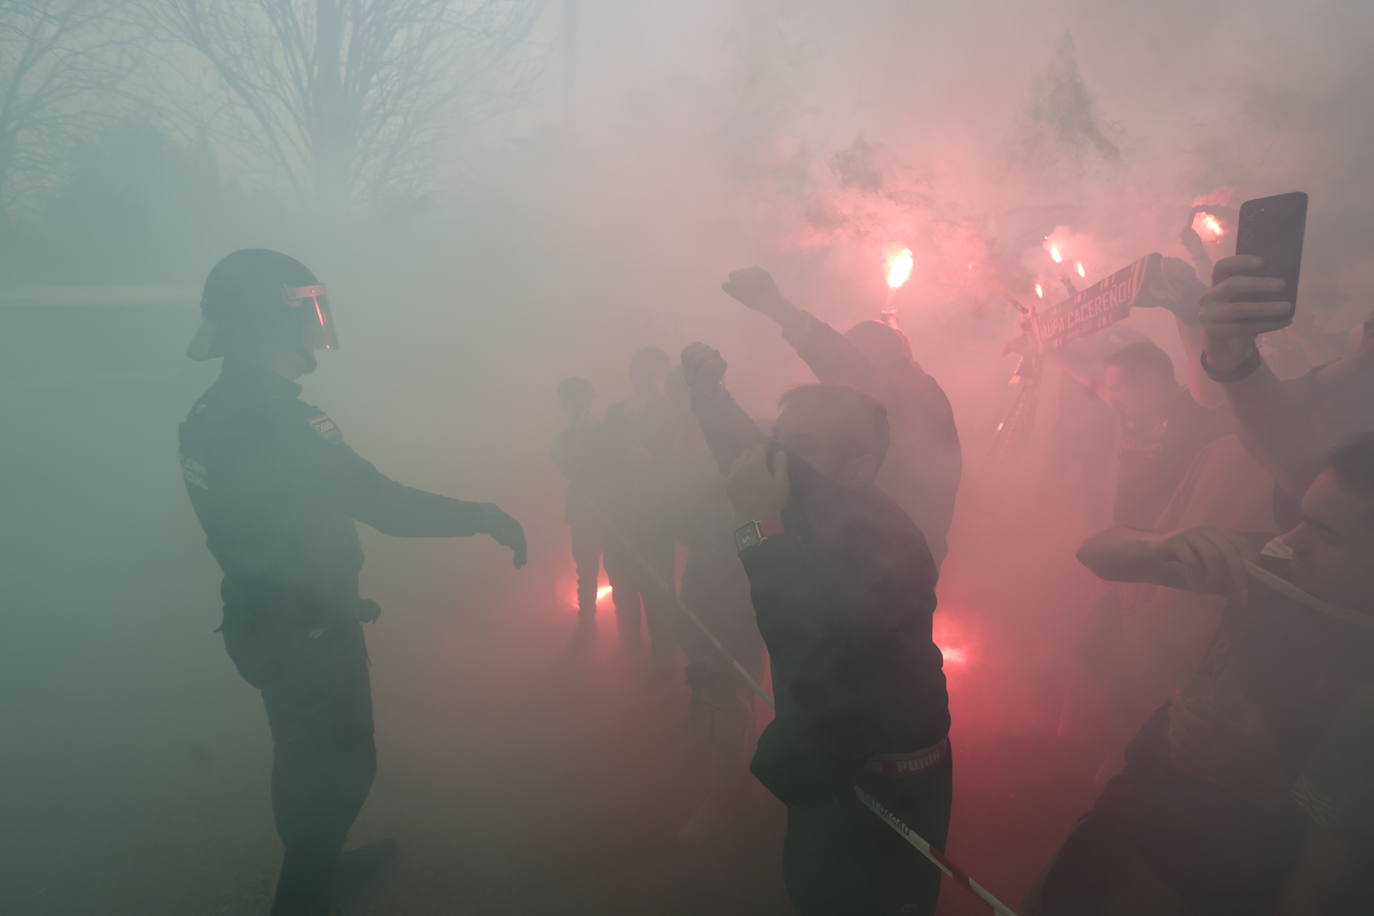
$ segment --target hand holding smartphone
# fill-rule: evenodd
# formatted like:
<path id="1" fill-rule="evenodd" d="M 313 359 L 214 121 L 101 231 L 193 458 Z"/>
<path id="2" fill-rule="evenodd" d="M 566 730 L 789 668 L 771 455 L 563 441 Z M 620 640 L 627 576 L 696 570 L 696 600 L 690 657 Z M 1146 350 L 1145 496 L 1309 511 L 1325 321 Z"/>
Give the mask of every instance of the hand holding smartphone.
<path id="1" fill-rule="evenodd" d="M 1308 198 L 1304 192 L 1293 193 L 1247 201 L 1241 206 L 1237 234 L 1237 255 L 1218 261 L 1213 270 L 1213 287 L 1201 298 L 1199 315 L 1204 337 L 1203 365 L 1210 377 L 1219 382 L 1239 381 L 1263 364 L 1255 343 L 1257 336 L 1289 327 L 1295 312 Z"/>
<path id="2" fill-rule="evenodd" d="M 1282 292 L 1277 295 L 1267 293 L 1236 297 L 1235 301 L 1258 301 L 1281 300 L 1292 304 L 1287 318 L 1290 322 L 1295 313 L 1308 202 L 1308 195 L 1302 191 L 1246 201 L 1241 207 L 1238 221 L 1236 254 L 1256 256 L 1262 259 L 1263 265 L 1256 271 L 1246 271 L 1251 275 L 1281 280 L 1284 284 Z"/>

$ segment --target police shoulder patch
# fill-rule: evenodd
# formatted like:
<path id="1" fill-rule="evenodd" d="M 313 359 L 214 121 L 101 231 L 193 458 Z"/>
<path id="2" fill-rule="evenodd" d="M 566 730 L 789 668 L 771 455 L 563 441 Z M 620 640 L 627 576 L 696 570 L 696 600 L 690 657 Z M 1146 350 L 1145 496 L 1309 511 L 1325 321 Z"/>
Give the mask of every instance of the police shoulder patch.
<path id="1" fill-rule="evenodd" d="M 187 484 L 202 489 L 209 489 L 207 478 L 208 471 L 204 464 L 192 458 L 183 455 L 181 460 L 183 476 Z"/>
<path id="2" fill-rule="evenodd" d="M 321 413 L 307 420 L 311 427 L 325 440 L 334 444 L 342 444 L 344 440 L 341 432 L 335 423 L 328 415 Z"/>

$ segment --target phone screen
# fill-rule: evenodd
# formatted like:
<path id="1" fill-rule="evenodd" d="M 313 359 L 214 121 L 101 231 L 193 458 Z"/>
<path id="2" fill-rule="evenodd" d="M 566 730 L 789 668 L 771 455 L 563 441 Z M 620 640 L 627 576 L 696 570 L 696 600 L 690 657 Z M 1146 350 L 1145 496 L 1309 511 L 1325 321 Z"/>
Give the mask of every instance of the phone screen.
<path id="1" fill-rule="evenodd" d="M 1260 256 L 1264 262 L 1260 274 L 1284 280 L 1285 288 L 1280 297 L 1294 303 L 1295 309 L 1306 220 L 1308 197 L 1303 191 L 1246 201 L 1241 207 L 1238 221 L 1236 254 Z"/>

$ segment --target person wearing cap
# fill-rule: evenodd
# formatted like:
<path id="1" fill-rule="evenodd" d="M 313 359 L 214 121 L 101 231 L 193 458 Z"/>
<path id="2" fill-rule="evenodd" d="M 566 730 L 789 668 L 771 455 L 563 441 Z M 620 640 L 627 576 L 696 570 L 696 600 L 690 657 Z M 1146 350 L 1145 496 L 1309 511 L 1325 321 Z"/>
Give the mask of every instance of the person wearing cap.
<path id="1" fill-rule="evenodd" d="M 512 550 L 517 568 L 525 563 L 526 545 L 521 525 L 493 504 L 459 500 L 406 487 L 387 478 L 352 449 L 328 414 L 301 400 L 297 379 L 316 368 L 316 349 L 336 350 L 338 342 L 325 288 L 303 264 L 279 252 L 251 248 L 228 255 L 209 272 L 201 305 L 203 322 L 187 353 L 192 359 L 223 359 L 220 377 L 195 404 L 179 430 L 182 475 L 209 548 L 222 570 L 223 636 L 227 652 L 242 677 L 261 692 L 273 740 L 272 803 L 277 829 L 285 848 L 272 911 L 273 916 L 308 916 L 331 912 L 339 886 L 384 864 L 395 847 L 384 843 L 341 856 L 347 835 L 370 789 L 376 766 L 367 653 L 361 623 L 377 619 L 378 605 L 359 597 L 359 575 L 364 558 L 355 524 L 358 520 L 385 534 L 415 537 L 458 537 L 484 533 Z"/>
<path id="2" fill-rule="evenodd" d="M 902 332 L 879 321 L 862 321 L 844 334 L 785 299 L 767 270 L 755 266 L 731 273 L 721 289 L 750 309 L 768 316 L 781 328 L 783 335 L 822 383 L 846 385 L 858 389 L 883 404 L 891 420 L 891 452 L 880 473 L 878 484 L 900 505 L 922 531 L 938 566 L 943 563 L 962 471 L 961 446 L 950 401 L 937 381 L 913 360 L 909 341 Z"/>

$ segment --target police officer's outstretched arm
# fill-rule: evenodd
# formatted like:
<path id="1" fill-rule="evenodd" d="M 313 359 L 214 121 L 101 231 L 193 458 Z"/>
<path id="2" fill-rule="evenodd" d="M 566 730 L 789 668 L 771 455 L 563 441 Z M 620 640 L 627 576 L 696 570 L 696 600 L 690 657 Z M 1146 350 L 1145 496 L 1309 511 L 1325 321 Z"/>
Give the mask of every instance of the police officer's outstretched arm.
<path id="1" fill-rule="evenodd" d="M 305 451 L 313 486 L 323 488 L 323 498 L 349 516 L 385 534 L 394 536 L 440 538 L 486 534 L 513 551 L 515 567 L 525 566 L 527 547 L 523 529 L 519 522 L 494 504 L 464 501 L 402 485 L 388 478 L 346 444 L 319 436 L 307 421 L 301 424 L 301 443 Z"/>
<path id="2" fill-rule="evenodd" d="M 348 502 L 350 516 L 385 534 L 408 537 L 458 537 L 485 533 L 513 552 L 515 567 L 520 568 L 526 564 L 527 548 L 523 526 L 495 504 L 464 501 L 404 486 L 373 470 L 373 475 Z"/>
<path id="3" fill-rule="evenodd" d="M 295 379 L 315 369 L 314 351 L 336 349 L 338 342 L 325 288 L 305 265 L 281 253 L 263 249 L 243 249 L 222 259 L 208 275 L 201 306 L 203 322 L 186 353 L 194 360 L 225 358 L 221 379 L 196 408 L 182 432 L 183 449 L 200 435 L 223 440 L 205 448 L 219 457 L 211 475 L 194 454 L 184 456 L 184 465 L 194 471 L 196 490 L 211 490 L 203 477 L 215 477 L 219 492 L 233 494 L 217 503 L 217 511 L 269 517 L 287 543 L 303 538 L 290 516 L 296 511 L 343 514 L 393 536 L 456 537 L 485 533 L 513 551 L 517 568 L 525 564 L 527 546 L 521 525 L 495 505 L 462 501 L 404 486 L 385 477 L 347 445 L 330 417 L 300 399 Z M 234 547 L 247 547 L 248 567 L 260 567 L 271 552 L 260 549 L 274 525 L 258 522 Z M 201 429 L 208 417 L 217 418 L 208 432 Z M 212 399 L 220 409 L 208 410 Z"/>

